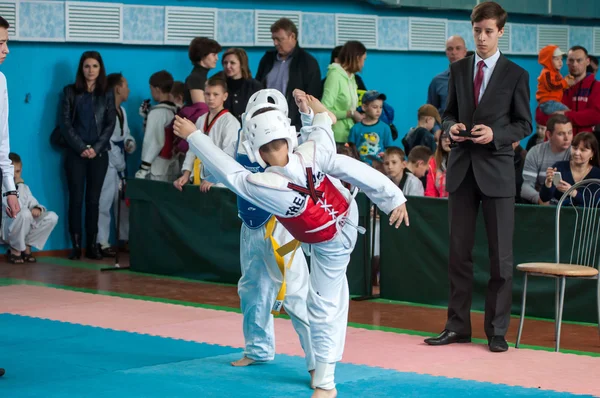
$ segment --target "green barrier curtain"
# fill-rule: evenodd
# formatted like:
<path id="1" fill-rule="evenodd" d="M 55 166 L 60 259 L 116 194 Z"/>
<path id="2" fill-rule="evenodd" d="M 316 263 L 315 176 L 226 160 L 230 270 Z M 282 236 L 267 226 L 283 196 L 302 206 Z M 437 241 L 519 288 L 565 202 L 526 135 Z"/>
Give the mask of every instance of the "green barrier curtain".
<path id="1" fill-rule="evenodd" d="M 448 301 L 448 251 L 449 237 L 447 200 L 426 198 L 410 198 L 407 203 L 410 219 L 410 228 L 402 227 L 397 230 L 389 226 L 387 216 L 381 213 L 381 298 L 446 306 Z M 555 262 L 555 207 L 517 205 L 515 209 L 514 264 L 529 262 Z M 571 279 L 567 283 L 563 319 L 572 321 L 597 322 L 596 299 L 596 281 Z M 486 290 L 489 277 L 488 244 L 481 209 L 476 229 L 477 237 L 473 253 L 474 269 L 474 288 L 472 309 L 483 310 Z M 554 296 L 555 280 L 551 278 L 531 277 L 528 281 L 527 315 L 554 319 Z M 561 261 L 569 262 L 575 218 L 572 209 L 564 209 L 561 218 Z M 515 269 L 513 275 L 513 314 L 520 314 L 523 274 Z"/>
<path id="2" fill-rule="evenodd" d="M 236 284 L 241 275 L 239 260 L 239 239 L 241 223 L 237 215 L 236 197 L 230 190 L 214 188 L 205 194 L 199 192 L 198 186 L 186 186 L 183 192 L 177 191 L 170 183 L 134 179 L 128 181 L 127 194 L 130 199 L 130 231 L 131 269 L 135 271 L 192 278 L 201 280 Z M 369 232 L 364 235 L 360 234 L 347 271 L 351 295 L 367 295 L 369 269 L 364 266 L 369 263 L 367 257 L 370 250 L 367 237 Z M 357 197 L 360 214 L 360 225 L 367 227 L 368 205 L 367 197 L 360 193 Z"/>

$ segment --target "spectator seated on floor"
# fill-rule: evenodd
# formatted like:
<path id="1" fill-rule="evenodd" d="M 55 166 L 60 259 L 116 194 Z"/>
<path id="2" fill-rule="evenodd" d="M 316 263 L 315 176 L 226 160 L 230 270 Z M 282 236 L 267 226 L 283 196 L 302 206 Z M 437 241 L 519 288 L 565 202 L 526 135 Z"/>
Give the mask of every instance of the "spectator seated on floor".
<path id="1" fill-rule="evenodd" d="M 3 215 L 1 232 L 3 241 L 11 247 L 7 252 L 7 259 L 10 263 L 17 264 L 21 264 L 25 262 L 36 262 L 36 258 L 32 254 L 31 248 L 34 247 L 39 250 L 43 248 L 50 234 L 57 224 L 58 216 L 53 212 L 47 211 L 45 207 L 39 204 L 29 188 L 24 182 L 22 178 L 22 162 L 20 156 L 14 153 L 9 153 L 9 159 L 13 162 L 14 170 L 15 185 L 19 194 L 19 202 L 21 210 L 15 218 L 10 218 L 6 213 L 6 197 L 2 199 Z"/>

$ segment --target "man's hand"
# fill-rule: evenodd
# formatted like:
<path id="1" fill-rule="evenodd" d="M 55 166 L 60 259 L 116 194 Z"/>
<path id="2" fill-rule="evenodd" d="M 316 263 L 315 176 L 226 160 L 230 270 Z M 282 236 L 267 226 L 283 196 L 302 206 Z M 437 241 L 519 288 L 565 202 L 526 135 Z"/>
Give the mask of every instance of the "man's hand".
<path id="1" fill-rule="evenodd" d="M 16 218 L 16 217 L 20 211 L 20 207 L 17 196 L 15 195 L 8 195 L 7 198 L 7 204 L 6 211 L 7 215 L 11 218 Z"/>
<path id="2" fill-rule="evenodd" d="M 41 209 L 37 207 L 36 207 L 31 210 L 32 217 L 33 216 L 35 218 L 39 217 L 41 214 Z"/>
<path id="3" fill-rule="evenodd" d="M 293 96 L 296 104 L 298 107 L 300 112 L 303 113 L 308 114 L 310 110 L 309 109 L 307 96 L 305 92 L 301 90 L 297 89 L 296 88 L 293 92 Z"/>
<path id="4" fill-rule="evenodd" d="M 493 138 L 493 132 L 491 128 L 487 126 L 483 125 L 475 125 L 471 131 L 473 138 L 469 138 L 475 143 L 484 145 L 492 142 Z"/>
<path id="5" fill-rule="evenodd" d="M 216 185 L 213 183 L 209 182 L 205 180 L 204 179 L 201 183 L 199 188 L 202 193 L 204 193 L 208 192 L 213 185 Z"/>
<path id="6" fill-rule="evenodd" d="M 173 182 L 174 187 L 179 191 L 183 191 L 183 186 L 187 184 L 189 182 L 190 178 L 190 172 L 186 170 L 187 171 L 184 171 L 183 175 Z"/>
<path id="7" fill-rule="evenodd" d="M 80 156 L 84 158 L 89 158 L 90 156 L 90 149 L 87 149 L 83 151 Z"/>
<path id="8" fill-rule="evenodd" d="M 86 151 L 88 151 L 88 158 L 92 159 L 96 157 L 97 155 L 94 149 L 92 148 L 90 148 Z"/>
<path id="9" fill-rule="evenodd" d="M 464 130 L 466 130 L 466 126 L 462 123 L 456 123 L 449 130 L 452 141 L 457 142 L 463 142 L 469 140 L 469 138 L 467 137 L 462 137 L 458 135 L 459 131 Z"/>
<path id="10" fill-rule="evenodd" d="M 191 134 L 198 130 L 195 124 L 186 118 L 182 118 L 176 115 L 174 125 L 174 133 L 179 137 L 183 139 L 187 139 Z"/>
<path id="11" fill-rule="evenodd" d="M 395 228 L 399 228 L 404 220 L 405 225 L 409 227 L 409 219 L 408 214 L 405 203 L 396 208 L 390 213 L 389 224 L 393 226 L 395 222 Z"/>

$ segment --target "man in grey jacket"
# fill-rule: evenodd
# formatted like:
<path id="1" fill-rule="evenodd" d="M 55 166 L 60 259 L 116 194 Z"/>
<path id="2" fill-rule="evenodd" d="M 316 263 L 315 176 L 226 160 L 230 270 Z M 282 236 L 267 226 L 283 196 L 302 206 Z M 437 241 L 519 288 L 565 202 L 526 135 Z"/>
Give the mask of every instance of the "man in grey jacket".
<path id="1" fill-rule="evenodd" d="M 573 127 L 569 118 L 564 115 L 558 114 L 551 117 L 547 124 L 547 131 L 549 135 L 549 140 L 533 147 L 527 153 L 523 170 L 523 182 L 521 190 L 521 198 L 527 203 L 545 205 L 549 203 L 541 201 L 539 191 L 546 177 L 546 170 L 557 162 L 570 159 L 570 149 L 573 137 Z"/>

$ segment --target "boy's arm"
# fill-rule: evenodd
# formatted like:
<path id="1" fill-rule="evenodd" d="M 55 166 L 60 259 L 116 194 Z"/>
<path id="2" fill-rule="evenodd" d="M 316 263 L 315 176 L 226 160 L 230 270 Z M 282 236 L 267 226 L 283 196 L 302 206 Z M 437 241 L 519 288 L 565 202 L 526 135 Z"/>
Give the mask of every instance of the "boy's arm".
<path id="1" fill-rule="evenodd" d="M 30 210 L 35 209 L 33 208 L 38 208 L 42 211 L 46 211 L 46 209 L 44 206 L 40 205 L 36 198 L 33 195 L 29 187 L 27 186 L 28 195 L 26 206 L 22 207 L 26 207 Z"/>
<path id="2" fill-rule="evenodd" d="M 187 150 L 185 158 L 182 167 L 182 172 L 185 171 L 190 171 L 190 173 L 193 169 L 193 164 L 196 158 L 196 157 L 193 151 Z"/>
<path id="3" fill-rule="evenodd" d="M 233 159 L 226 153 L 213 143 L 211 139 L 200 131 L 196 131 L 187 138 L 190 152 L 191 151 L 202 160 L 204 165 L 210 169 L 217 180 L 239 196 L 253 204 L 273 214 L 285 214 L 286 209 L 281 209 L 281 204 L 274 195 L 272 189 L 262 188 L 254 184 L 250 183 L 247 179 L 252 173 L 246 169 Z"/>
<path id="4" fill-rule="evenodd" d="M 380 172 L 362 162 L 346 156 L 338 154 L 330 158 L 330 162 L 324 165 L 323 171 L 327 174 L 358 187 L 383 211 L 388 214 L 398 207 L 406 202 L 406 198 L 402 192 L 390 179 Z"/>

